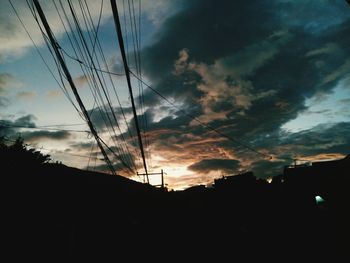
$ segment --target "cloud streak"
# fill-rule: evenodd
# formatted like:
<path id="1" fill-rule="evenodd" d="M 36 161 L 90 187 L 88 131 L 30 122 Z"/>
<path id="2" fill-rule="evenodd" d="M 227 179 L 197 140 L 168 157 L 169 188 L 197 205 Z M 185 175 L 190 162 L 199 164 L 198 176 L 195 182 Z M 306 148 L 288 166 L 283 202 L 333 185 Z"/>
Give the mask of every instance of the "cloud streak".
<path id="1" fill-rule="evenodd" d="M 204 159 L 187 167 L 191 170 L 194 171 L 201 173 L 208 173 L 212 171 L 219 170 L 224 172 L 233 173 L 238 172 L 239 165 L 239 161 L 235 160 L 227 159 Z"/>

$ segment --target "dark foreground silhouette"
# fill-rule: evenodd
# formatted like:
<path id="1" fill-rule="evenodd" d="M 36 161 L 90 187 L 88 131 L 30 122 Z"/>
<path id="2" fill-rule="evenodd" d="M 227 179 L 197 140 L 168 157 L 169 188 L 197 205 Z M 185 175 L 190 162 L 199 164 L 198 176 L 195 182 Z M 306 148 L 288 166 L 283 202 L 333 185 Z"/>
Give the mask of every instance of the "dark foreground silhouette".
<path id="1" fill-rule="evenodd" d="M 2 206 L 1 204 L 3 257 L 9 262 L 43 261 L 48 262 L 128 262 L 136 260 L 148 261 L 181 262 L 193 261 L 238 262 L 253 260 L 276 260 L 283 262 L 293 259 L 302 262 L 317 262 L 326 258 L 335 262 L 342 260 L 347 256 L 349 245 L 349 185 L 349 157 L 339 161 L 315 163 L 311 166 L 285 168 L 282 175 L 276 176 L 270 184 L 263 180 L 257 180 L 252 173 L 247 173 L 215 180 L 213 187 L 196 186 L 180 192 L 169 192 L 120 177 L 79 170 L 59 164 L 51 164 L 39 154 L 37 160 L 24 161 L 27 157 L 12 156 L 7 152 L 1 151 Z"/>

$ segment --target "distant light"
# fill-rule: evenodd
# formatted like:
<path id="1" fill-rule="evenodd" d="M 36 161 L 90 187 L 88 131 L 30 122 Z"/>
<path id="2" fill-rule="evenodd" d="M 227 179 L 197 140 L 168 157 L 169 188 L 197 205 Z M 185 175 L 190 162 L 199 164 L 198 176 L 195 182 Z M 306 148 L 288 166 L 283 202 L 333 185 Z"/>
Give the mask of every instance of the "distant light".
<path id="1" fill-rule="evenodd" d="M 315 199 L 317 204 L 323 203 L 325 200 L 320 196 L 316 196 Z"/>

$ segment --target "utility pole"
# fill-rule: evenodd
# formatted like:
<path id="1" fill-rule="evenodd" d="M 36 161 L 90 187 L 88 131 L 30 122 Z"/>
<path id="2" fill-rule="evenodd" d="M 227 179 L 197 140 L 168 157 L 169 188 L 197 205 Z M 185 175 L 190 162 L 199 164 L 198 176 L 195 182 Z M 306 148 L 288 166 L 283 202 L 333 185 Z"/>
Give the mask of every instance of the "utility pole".
<path id="1" fill-rule="evenodd" d="M 38 14 L 44 27 L 50 41 L 52 48 L 53 48 L 57 58 L 61 65 L 63 71 L 69 83 L 77 101 L 81 109 L 89 127 L 91 132 L 94 136 L 97 143 L 104 157 L 105 161 L 114 176 L 116 172 L 105 150 L 102 145 L 99 137 L 92 123 L 89 115 L 81 99 L 67 66 L 57 46 L 57 44 L 53 34 L 38 0 L 32 0 L 38 12 Z"/>
<path id="2" fill-rule="evenodd" d="M 153 185 L 157 187 L 162 187 L 160 188 L 165 189 L 164 176 L 164 174 L 167 174 L 163 172 L 163 170 L 162 168 L 160 173 L 148 173 L 148 175 L 160 175 L 161 177 L 161 184 L 159 185 Z M 144 173 L 137 173 L 138 176 L 146 176 L 146 174 Z"/>
<path id="3" fill-rule="evenodd" d="M 117 33 L 118 41 L 122 57 L 127 83 L 131 101 L 133 112 L 135 125 L 137 133 L 139 145 L 140 145 L 141 155 L 143 160 L 143 164 L 145 172 L 147 183 L 149 183 L 149 179 L 148 174 L 146 161 L 143 144 L 139 125 L 138 118 L 135 106 L 134 98 L 131 84 L 129 67 L 128 67 L 125 50 L 122 33 L 119 16 L 117 7 L 116 0 L 110 0 L 114 19 L 116 29 Z"/>
<path id="4" fill-rule="evenodd" d="M 161 186 L 163 190 L 164 188 L 164 176 L 163 169 L 161 169 Z"/>

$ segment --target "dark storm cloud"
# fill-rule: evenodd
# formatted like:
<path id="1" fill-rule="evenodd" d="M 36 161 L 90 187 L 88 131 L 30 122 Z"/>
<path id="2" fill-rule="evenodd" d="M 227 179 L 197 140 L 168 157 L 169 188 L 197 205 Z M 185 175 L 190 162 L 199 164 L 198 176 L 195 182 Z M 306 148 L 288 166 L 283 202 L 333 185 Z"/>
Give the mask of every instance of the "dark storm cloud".
<path id="1" fill-rule="evenodd" d="M 300 111 L 305 110 L 305 98 L 313 96 L 318 92 L 330 92 L 335 85 L 344 75 L 349 53 L 348 44 L 350 38 L 348 33 L 350 26 L 345 3 L 323 1 L 317 4 L 303 1 L 221 1 L 219 5 L 210 1 L 191 1 L 184 10 L 166 21 L 155 44 L 145 49 L 143 53 L 145 59 L 144 70 L 154 85 L 162 94 L 176 98 L 184 98 L 188 104 L 203 97 L 203 91 L 198 89 L 204 78 L 195 70 L 186 70 L 180 75 L 173 74 L 176 66 L 182 66 L 186 57 L 179 61 L 182 50 L 188 50 L 188 60 L 193 63 L 203 63 L 210 66 L 219 61 L 227 72 L 221 76 L 225 82 L 243 79 L 251 82 L 252 88 L 249 92 L 251 96 L 255 97 L 250 106 L 240 116 L 236 110 L 228 111 L 227 116 L 232 118 L 239 128 L 232 134 L 241 135 L 248 133 L 252 135 L 276 130 L 284 123 L 295 118 Z M 220 99 L 220 104 L 212 105 L 214 111 L 232 108 L 232 104 Z M 146 99 L 153 103 L 151 97 L 159 99 L 156 95 L 149 93 Z M 271 96 L 259 96 L 270 91 Z M 228 96 L 227 100 L 233 99 Z"/>
<path id="2" fill-rule="evenodd" d="M 180 130 L 187 129 L 193 119 L 183 113 L 185 112 L 191 116 L 196 116 L 200 110 L 199 107 L 185 108 L 181 111 L 177 110 L 173 111 L 172 108 L 162 107 L 165 112 L 171 111 L 170 116 L 164 117 L 157 121 L 154 120 L 156 115 L 159 113 L 159 108 L 152 108 L 147 109 L 144 114 L 138 115 L 138 119 L 141 123 L 141 127 L 143 127 L 142 121 L 146 119 L 149 124 L 148 130 L 152 131 L 153 130 L 171 129 L 176 130 Z M 135 123 L 134 118 L 132 118 L 129 125 L 130 129 L 135 129 Z M 194 131 L 197 128 L 193 128 Z"/>
<path id="3" fill-rule="evenodd" d="M 229 173 L 233 173 L 238 171 L 239 166 L 240 162 L 236 160 L 228 159 L 204 159 L 200 161 L 189 166 L 188 169 L 198 172 L 203 173 L 207 173 L 211 171 L 219 171 L 217 170 L 223 171 Z"/>
<path id="4" fill-rule="evenodd" d="M 34 120 L 37 118 L 33 115 L 29 114 L 14 120 L 10 120 L 4 119 L 0 120 L 0 136 L 5 136 L 10 137 L 17 136 L 19 135 L 19 131 L 21 127 L 26 127 L 31 128 L 36 127 Z"/>
<path id="5" fill-rule="evenodd" d="M 37 118 L 34 115 L 30 114 L 25 116 L 24 116 L 17 119 L 13 122 L 14 125 L 27 127 L 30 128 L 36 127 L 34 120 Z"/>
<path id="6" fill-rule="evenodd" d="M 278 129 L 285 123 L 297 117 L 299 112 L 306 110 L 305 99 L 320 93 L 329 93 L 345 74 L 348 67 L 350 28 L 349 16 L 344 9 L 344 4 L 325 1 L 314 6 L 311 2 L 275 1 L 221 1 L 219 5 L 209 1 L 191 1 L 184 10 L 166 21 L 159 35 L 158 41 L 143 51 L 144 61 L 144 70 L 156 89 L 166 96 L 181 99 L 188 105 L 197 103 L 201 101 L 204 114 L 211 113 L 213 117 L 207 117 L 208 121 L 213 121 L 212 126 L 219 127 L 234 124 L 236 128 L 232 128 L 226 131 L 229 135 L 252 139 L 261 133 L 270 133 Z M 210 96 L 210 89 L 216 90 L 215 81 L 228 86 L 222 95 Z M 159 102 L 161 98 L 149 91 L 145 100 L 150 105 Z M 211 83 L 206 80 L 205 74 L 214 74 L 215 70 L 220 71 Z M 208 72 L 204 74 L 202 65 L 207 65 Z M 331 19 L 325 19 L 333 16 L 338 11 L 338 17 Z M 207 90 L 198 87 L 203 84 L 208 86 Z M 230 95 L 228 91 L 236 89 L 237 91 Z M 243 83 L 239 89 L 237 89 L 237 83 Z M 203 111 L 198 111 L 197 118 Z M 296 10 L 302 11 L 296 15 Z M 295 14 L 297 19 L 291 19 Z M 215 119 L 220 116 L 221 120 Z"/>
<path id="7" fill-rule="evenodd" d="M 37 141 L 45 139 L 54 140 L 64 140 L 69 138 L 70 137 L 70 133 L 66 131 L 54 131 L 54 132 L 39 130 L 41 131 L 22 132 L 20 134 L 22 138 L 26 141 Z"/>
<path id="8" fill-rule="evenodd" d="M 313 156 L 322 155 L 326 157 L 330 155 L 337 156 L 350 154 L 350 137 L 349 133 L 350 129 L 350 122 L 343 122 L 335 124 L 319 125 L 311 129 L 302 131 L 295 133 L 288 133 L 272 134 L 268 137 L 262 136 L 255 141 L 255 146 L 262 149 L 270 148 L 272 153 L 274 153 L 278 156 L 276 160 L 269 160 L 263 159 L 256 161 L 251 164 L 251 168 L 257 177 L 262 178 L 267 178 L 275 175 L 282 174 L 284 166 L 292 164 L 294 159 L 303 161 L 304 160 L 313 160 Z"/>
<path id="9" fill-rule="evenodd" d="M 305 155 L 314 155 L 320 153 L 331 153 L 350 154 L 350 122 L 340 122 L 342 123 L 323 125 L 319 125 L 311 129 L 306 131 L 302 131 L 298 133 L 290 134 L 289 136 L 282 138 L 280 146 L 290 145 L 293 150 L 297 153 Z"/>
<path id="10" fill-rule="evenodd" d="M 95 143 L 87 142 L 81 142 L 79 143 L 75 143 L 70 145 L 70 148 L 76 150 L 91 151 L 91 149 L 94 145 L 96 148 L 96 143 L 94 142 Z"/>
<path id="11" fill-rule="evenodd" d="M 242 1 L 220 1 L 220 4 L 205 0 L 203 1 L 188 1 L 188 6 L 181 12 L 166 21 L 160 33 L 158 34 L 159 38 L 156 43 L 144 51 L 144 69 L 149 77 L 156 83 L 163 80 L 164 76 L 169 76 L 173 69 L 174 62 L 178 57 L 179 50 L 186 48 L 190 51 L 193 59 L 208 63 L 213 62 L 218 58 L 231 54 L 233 51 L 242 49 L 248 44 L 267 33 L 265 28 L 266 23 L 258 23 L 259 20 L 263 20 L 271 16 L 272 10 L 262 7 L 267 5 L 260 1 Z M 250 19 L 254 13 L 254 20 Z"/>
<path id="12" fill-rule="evenodd" d="M 52 132 L 43 130 L 29 131 L 22 129 L 25 128 L 35 128 L 36 126 L 35 122 L 36 117 L 31 114 L 20 117 L 14 120 L 0 120 L 0 136 L 4 136 L 9 137 L 13 139 L 16 137 L 20 137 L 27 141 L 37 141 L 42 139 L 59 140 L 63 140 L 69 138 L 70 133 L 66 131 L 58 131 Z"/>
<path id="13" fill-rule="evenodd" d="M 331 93 L 339 82 L 349 77 L 350 67 L 350 9 L 344 1 L 291 1 L 285 0 L 263 1 L 226 1 L 195 0 L 184 3 L 180 11 L 165 21 L 152 44 L 142 50 L 143 64 L 143 72 L 154 88 L 190 115 L 230 136 L 238 141 L 219 140 L 219 136 L 186 116 L 183 111 L 174 110 L 164 118 L 164 112 L 171 108 L 160 110 L 161 105 L 169 105 L 165 101 L 147 88 L 145 94 L 145 104 L 149 107 L 145 115 L 149 121 L 148 129 L 151 140 L 160 155 L 165 154 L 174 162 L 186 158 L 193 160 L 193 164 L 188 168 L 197 171 L 225 170 L 230 162 L 219 158 L 240 159 L 232 167 L 236 168 L 240 165 L 257 172 L 258 176 L 265 178 L 281 172 L 284 165 L 289 164 L 294 156 L 316 155 L 322 153 L 333 153 L 346 154 L 346 150 L 349 145 L 349 137 L 346 133 L 347 123 L 337 124 L 331 128 L 327 126 L 318 126 L 313 129 L 293 134 L 281 131 L 281 126 L 291 120 L 295 119 L 302 112 L 307 113 L 306 99 L 325 96 Z M 271 161 L 265 159 L 241 145 L 240 141 L 277 158 Z M 208 149 L 215 149 L 216 153 L 226 155 L 215 157 Z M 132 118 L 129 125 L 134 130 L 134 122 Z M 191 154 L 203 159 L 191 158 Z M 324 109 L 322 114 L 326 114 L 328 109 Z"/>

